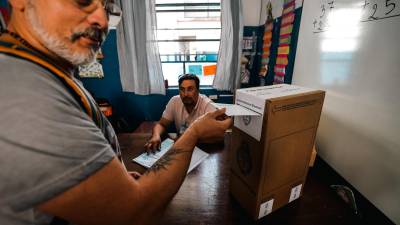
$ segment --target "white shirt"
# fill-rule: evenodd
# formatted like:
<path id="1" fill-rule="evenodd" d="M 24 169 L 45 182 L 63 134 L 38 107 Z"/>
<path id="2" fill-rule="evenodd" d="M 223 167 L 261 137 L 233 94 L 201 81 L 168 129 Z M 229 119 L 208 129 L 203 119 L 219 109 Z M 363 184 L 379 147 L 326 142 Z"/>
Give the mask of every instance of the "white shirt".
<path id="1" fill-rule="evenodd" d="M 162 117 L 170 121 L 174 121 L 175 123 L 176 129 L 179 134 L 183 133 L 189 125 L 199 117 L 208 112 L 215 111 L 215 107 L 210 104 L 212 102 L 207 96 L 200 94 L 197 102 L 192 112 L 189 114 L 186 109 L 179 95 L 173 96 L 168 103 L 163 113 Z"/>

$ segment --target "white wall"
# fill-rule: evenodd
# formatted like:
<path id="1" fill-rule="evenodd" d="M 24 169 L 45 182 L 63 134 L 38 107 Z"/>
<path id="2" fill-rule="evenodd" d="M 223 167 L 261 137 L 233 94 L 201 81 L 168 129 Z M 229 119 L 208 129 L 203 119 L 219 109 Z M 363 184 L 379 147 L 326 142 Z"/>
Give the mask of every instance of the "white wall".
<path id="1" fill-rule="evenodd" d="M 260 15 L 260 5 L 262 0 L 242 0 L 243 10 L 243 20 L 244 26 L 257 26 L 259 25 Z"/>
<path id="2" fill-rule="evenodd" d="M 400 225 L 400 118 L 399 90 L 400 78 L 399 74 L 400 68 L 399 62 L 400 54 L 400 17 L 391 16 L 400 12 L 399 8 L 391 14 L 381 9 L 385 9 L 385 1 L 375 1 L 379 10 L 374 9 L 375 4 L 364 7 L 360 0 L 335 0 L 334 8 L 322 14 L 321 5 L 326 4 L 326 0 L 306 0 L 302 12 L 301 23 L 293 76 L 293 84 L 325 90 L 326 95 L 317 136 L 318 153 L 322 158 L 378 208 L 396 223 Z M 316 20 L 327 25 L 321 26 L 312 26 Z M 375 21 L 368 18 L 373 14 L 380 19 Z"/>

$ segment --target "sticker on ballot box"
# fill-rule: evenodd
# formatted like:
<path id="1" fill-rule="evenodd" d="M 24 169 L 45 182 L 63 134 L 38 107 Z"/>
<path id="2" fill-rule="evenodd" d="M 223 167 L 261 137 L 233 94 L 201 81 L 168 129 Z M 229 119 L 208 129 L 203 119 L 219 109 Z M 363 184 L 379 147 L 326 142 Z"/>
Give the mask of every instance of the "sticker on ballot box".
<path id="1" fill-rule="evenodd" d="M 261 140 L 261 136 L 263 123 L 263 116 L 235 116 L 234 121 L 234 126 L 238 128 L 244 132 L 248 134 L 255 139 L 259 141 Z"/>
<path id="2" fill-rule="evenodd" d="M 249 115 L 235 117 L 234 122 L 234 126 L 238 128 L 252 137 L 259 141 L 260 141 L 263 124 L 264 111 L 265 107 L 265 100 L 261 98 L 258 98 L 252 94 L 251 90 L 238 90 L 235 102 L 235 104 L 254 112 L 258 114 L 257 116 L 253 116 Z"/>
<path id="3" fill-rule="evenodd" d="M 289 199 L 289 203 L 299 198 L 301 193 L 302 184 L 298 185 L 292 188 L 291 191 L 290 197 Z"/>
<path id="4" fill-rule="evenodd" d="M 271 213 L 272 212 L 274 199 L 272 199 L 260 205 L 260 209 L 258 219 L 259 219 Z"/>

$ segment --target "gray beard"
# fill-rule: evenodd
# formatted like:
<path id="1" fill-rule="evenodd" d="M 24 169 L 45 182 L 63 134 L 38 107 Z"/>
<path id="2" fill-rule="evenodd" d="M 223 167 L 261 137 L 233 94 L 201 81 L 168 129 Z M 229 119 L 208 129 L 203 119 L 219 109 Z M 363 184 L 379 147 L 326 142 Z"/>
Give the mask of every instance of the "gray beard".
<path id="1" fill-rule="evenodd" d="M 27 11 L 28 21 L 32 29 L 35 33 L 37 37 L 39 37 L 40 41 L 49 51 L 53 53 L 59 57 L 64 59 L 76 66 L 86 64 L 94 61 L 96 56 L 97 50 L 90 48 L 87 52 L 81 53 L 75 52 L 68 48 L 68 44 L 62 41 L 62 39 L 55 36 L 46 31 L 40 22 L 36 14 L 34 7 L 30 0 L 26 9 Z"/>

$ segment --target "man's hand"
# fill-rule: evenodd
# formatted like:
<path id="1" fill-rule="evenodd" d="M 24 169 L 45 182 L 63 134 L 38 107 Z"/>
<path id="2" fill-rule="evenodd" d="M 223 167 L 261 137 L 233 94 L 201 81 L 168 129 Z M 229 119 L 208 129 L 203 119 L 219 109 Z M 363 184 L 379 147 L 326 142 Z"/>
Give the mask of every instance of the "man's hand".
<path id="1" fill-rule="evenodd" d="M 190 130 L 194 132 L 198 139 L 198 142 L 207 143 L 214 142 L 217 140 L 221 140 L 224 136 L 225 130 L 231 127 L 232 123 L 232 118 L 225 116 L 225 108 L 223 108 L 206 114 L 194 121 L 189 128 Z"/>
<path id="2" fill-rule="evenodd" d="M 162 117 L 158 123 L 154 126 L 152 133 L 152 137 L 148 140 L 144 146 L 146 151 L 149 153 L 151 152 L 155 152 L 155 151 L 160 149 L 161 143 L 161 138 L 166 132 L 167 127 L 173 122 Z"/>
<path id="3" fill-rule="evenodd" d="M 158 135 L 153 134 L 153 136 L 148 140 L 144 146 L 146 150 L 148 153 L 153 152 L 160 149 L 161 141 L 161 137 Z"/>

